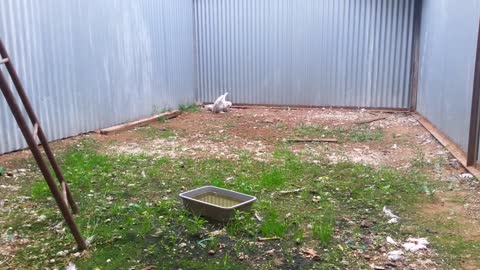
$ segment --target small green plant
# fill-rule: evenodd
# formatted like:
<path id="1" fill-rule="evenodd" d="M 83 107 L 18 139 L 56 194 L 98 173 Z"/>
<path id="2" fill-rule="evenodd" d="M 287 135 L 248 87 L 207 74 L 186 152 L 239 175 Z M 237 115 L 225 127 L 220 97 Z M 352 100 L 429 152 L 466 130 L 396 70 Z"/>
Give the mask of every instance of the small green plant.
<path id="1" fill-rule="evenodd" d="M 327 221 L 321 221 L 314 224 L 313 227 L 312 232 L 313 230 L 313 235 L 319 240 L 320 240 L 323 245 L 326 246 L 328 245 L 334 233 L 334 229 L 332 223 Z"/>
<path id="2" fill-rule="evenodd" d="M 282 186 L 286 181 L 287 180 L 284 174 L 280 169 L 276 168 L 273 168 L 261 174 L 260 181 L 261 186 L 262 188 L 271 189 L 277 188 Z"/>
<path id="3" fill-rule="evenodd" d="M 239 191 L 239 192 L 252 195 L 253 194 L 258 190 L 258 184 L 253 182 L 252 180 L 247 177 L 243 176 L 239 176 L 241 177 L 237 177 L 234 184 L 235 190 Z"/>
<path id="4" fill-rule="evenodd" d="M 304 241 L 304 232 L 302 230 L 298 230 L 294 233 L 295 242 L 298 246 L 299 245 Z"/>
<path id="5" fill-rule="evenodd" d="M 332 128 L 324 127 L 316 125 L 301 125 L 296 128 L 296 136 L 302 137 L 323 138 L 333 138 L 337 139 L 341 142 L 351 141 L 356 142 L 360 142 L 380 140 L 384 138 L 384 134 L 383 130 L 378 128 L 372 129 L 365 125 L 359 126 L 355 126 L 351 129 L 339 128 Z"/>
<path id="6" fill-rule="evenodd" d="M 236 211 L 235 216 L 227 223 L 226 230 L 229 235 L 236 236 L 255 236 L 257 231 L 257 227 L 255 222 L 255 218 L 253 217 L 251 213 Z"/>
<path id="7" fill-rule="evenodd" d="M 208 242 L 206 246 L 206 249 L 209 250 L 216 250 L 218 248 L 219 242 L 217 237 L 211 237 Z"/>
<path id="8" fill-rule="evenodd" d="M 145 126 L 147 127 L 141 127 L 136 129 L 136 131 L 140 133 L 143 137 L 150 139 L 158 138 L 162 138 L 167 139 L 176 137 L 176 133 L 173 130 L 169 129 L 161 129 L 150 126 Z"/>
<path id="9" fill-rule="evenodd" d="M 420 170 L 426 168 L 428 165 L 428 163 L 426 159 L 424 151 L 418 150 L 417 151 L 415 160 L 413 160 L 412 165 L 413 168 L 417 170 Z"/>
<path id="10" fill-rule="evenodd" d="M 361 128 L 359 129 L 355 129 L 350 132 L 349 136 L 352 141 L 357 142 L 361 142 L 370 141 L 381 140 L 384 136 L 384 132 L 380 129 L 365 129 Z"/>
<path id="11" fill-rule="evenodd" d="M 276 123 L 274 127 L 277 130 L 286 130 L 288 129 L 288 125 L 287 124 L 283 122 L 278 122 L 280 123 Z"/>
<path id="12" fill-rule="evenodd" d="M 233 260 L 232 260 L 228 254 L 224 254 L 226 255 L 224 256 L 221 263 L 215 267 L 215 269 L 230 270 L 237 270 L 244 269 L 246 268 L 242 266 L 237 263 Z"/>
<path id="13" fill-rule="evenodd" d="M 199 106 L 193 103 L 189 104 L 183 104 L 179 105 L 179 110 L 183 112 L 198 112 L 200 111 Z"/>
<path id="14" fill-rule="evenodd" d="M 184 222 L 185 224 L 185 228 L 187 232 L 190 236 L 198 236 L 202 234 L 204 230 L 204 226 L 207 222 L 205 219 L 199 216 L 196 216 L 192 217 L 187 217 Z"/>
<path id="15" fill-rule="evenodd" d="M 169 129 L 163 129 L 159 130 L 159 135 L 161 138 L 165 138 L 166 139 L 176 137 L 177 135 L 173 130 Z"/>
<path id="16" fill-rule="evenodd" d="M 269 209 L 260 227 L 260 232 L 262 236 L 269 237 L 283 237 L 287 231 L 288 228 L 285 222 L 285 221 L 279 219 L 279 214 L 273 209 Z"/>
<path id="17" fill-rule="evenodd" d="M 163 117 L 160 117 L 156 120 L 160 123 L 167 123 L 168 121 L 168 119 L 167 118 L 162 116 Z"/>
<path id="18" fill-rule="evenodd" d="M 32 197 L 36 199 L 45 198 L 47 198 L 50 194 L 49 188 L 45 181 L 42 181 L 42 179 L 39 179 L 33 183 L 32 186 Z"/>

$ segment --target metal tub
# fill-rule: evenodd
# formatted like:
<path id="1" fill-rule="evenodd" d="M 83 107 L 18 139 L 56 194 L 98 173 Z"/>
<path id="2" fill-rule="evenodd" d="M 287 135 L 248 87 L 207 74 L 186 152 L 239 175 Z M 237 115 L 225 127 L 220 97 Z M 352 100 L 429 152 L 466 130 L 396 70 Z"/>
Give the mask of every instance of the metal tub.
<path id="1" fill-rule="evenodd" d="M 181 198 L 185 207 L 194 213 L 218 221 L 225 222 L 234 216 L 236 211 L 250 211 L 252 204 L 256 201 L 256 197 L 241 193 L 221 188 L 210 186 L 206 186 L 189 191 L 180 194 L 180 198 Z M 212 195 L 208 201 L 200 199 L 202 196 L 212 194 Z M 212 197 L 218 195 L 218 198 Z"/>

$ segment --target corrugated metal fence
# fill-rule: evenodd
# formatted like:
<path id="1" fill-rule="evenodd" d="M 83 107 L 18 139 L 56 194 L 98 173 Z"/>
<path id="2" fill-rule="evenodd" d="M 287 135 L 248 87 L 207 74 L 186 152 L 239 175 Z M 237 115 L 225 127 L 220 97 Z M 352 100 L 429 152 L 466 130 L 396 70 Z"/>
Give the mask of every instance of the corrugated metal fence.
<path id="1" fill-rule="evenodd" d="M 414 0 L 395 1 L 383 0 L 262 0 L 175 0 L 100 0 L 46 0 L 41 2 L 24 0 L 2 0 L 0 4 L 0 36 L 5 41 L 36 110 L 50 139 L 57 139 L 145 117 L 163 108 L 194 101 L 195 97 L 201 101 L 212 101 L 221 93 L 229 91 L 235 103 L 406 108 L 409 104 L 409 89 Z M 0 98 L 0 154 L 25 146 L 4 100 Z"/>
<path id="2" fill-rule="evenodd" d="M 235 103 L 264 104 L 354 106 L 407 108 L 409 104 L 409 89 L 414 1 L 366 0 L 236 0 L 232 1 L 216 0 L 194 0 L 195 10 L 198 81 L 198 97 L 201 101 L 210 102 L 225 91 L 231 92 L 231 97 Z"/>
<path id="3" fill-rule="evenodd" d="M 49 139 L 57 139 L 145 117 L 167 107 L 176 107 L 179 103 L 194 102 L 193 9 L 191 0 L 102 0 L 44 0 L 40 1 L 18 0 L 1 0 L 0 5 L 0 36 L 4 41 Z M 0 100 L 0 153 L 15 150 L 26 145 L 2 96 Z"/>
<path id="4" fill-rule="evenodd" d="M 467 151 L 472 100 L 473 84 L 477 40 L 478 24 L 480 17 L 480 2 L 476 0 L 455 1 L 445 0 L 424 0 L 422 20 L 421 47 L 418 100 L 417 110 L 447 135 L 465 151 Z"/>

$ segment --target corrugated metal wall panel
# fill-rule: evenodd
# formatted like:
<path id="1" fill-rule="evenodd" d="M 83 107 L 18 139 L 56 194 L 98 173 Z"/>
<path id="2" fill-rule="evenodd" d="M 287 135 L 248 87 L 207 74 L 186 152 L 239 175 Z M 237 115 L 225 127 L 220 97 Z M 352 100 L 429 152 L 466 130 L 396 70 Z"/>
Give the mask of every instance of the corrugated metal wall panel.
<path id="1" fill-rule="evenodd" d="M 1 0 L 0 5 L 0 36 L 4 41 L 49 139 L 57 139 L 149 116 L 164 108 L 173 108 L 180 104 L 194 101 L 194 96 L 193 15 L 192 0 L 106 0 L 102 1 L 88 0 L 47 0 L 39 1 L 17 0 Z M 0 154 L 24 147 L 25 143 L 2 96 L 0 100 Z"/>
<path id="2" fill-rule="evenodd" d="M 467 151 L 472 98 L 478 26 L 480 15 L 480 2 L 476 0 L 455 1 L 447 0 L 424 0 L 422 19 L 420 64 L 419 79 L 418 101 L 417 110 L 447 135 L 464 150 Z"/>
<path id="3" fill-rule="evenodd" d="M 210 102 L 225 91 L 229 91 L 235 103 L 263 104 L 314 105 L 408 108 L 414 0 L 393 1 L 385 0 L 261 0 L 195 0 L 198 91 L 197 96 L 201 101 Z"/>

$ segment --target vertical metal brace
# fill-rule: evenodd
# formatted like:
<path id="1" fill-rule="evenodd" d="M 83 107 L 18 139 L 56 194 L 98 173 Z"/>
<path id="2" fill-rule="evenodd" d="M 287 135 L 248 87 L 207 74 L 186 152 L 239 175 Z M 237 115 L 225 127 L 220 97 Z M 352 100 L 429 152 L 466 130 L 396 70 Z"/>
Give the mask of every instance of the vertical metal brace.
<path id="1" fill-rule="evenodd" d="M 0 70 L 0 88 L 27 143 L 44 177 L 61 212 L 75 239 L 80 250 L 85 250 L 87 246 L 73 218 L 72 214 L 67 207 L 71 200 L 72 211 L 79 211 L 70 193 L 59 167 L 51 150 L 48 145 L 48 141 L 40 126 L 29 101 L 11 62 L 5 62 L 13 82 L 32 122 L 41 142 L 43 147 L 63 189 L 64 195 L 60 192 L 50 171 L 42 156 L 41 152 L 36 142 L 34 135 L 31 131 L 11 90 L 6 79 Z M 2 41 L 0 39 L 0 57 L 4 59 L 9 59 Z"/>
<path id="2" fill-rule="evenodd" d="M 472 100 L 470 123 L 469 137 L 467 157 L 467 166 L 473 166 L 478 160 L 479 143 L 480 117 L 480 108 L 479 110 L 480 103 L 480 21 L 479 26 L 477 37 L 477 44 L 475 64 L 474 78 Z"/>
<path id="3" fill-rule="evenodd" d="M 411 62 L 410 87 L 409 107 L 410 111 L 415 112 L 417 108 L 418 85 L 419 77 L 420 55 L 420 44 L 421 28 L 422 14 L 423 4 L 423 0 L 415 0 L 414 8 L 413 29 L 412 49 Z"/>

